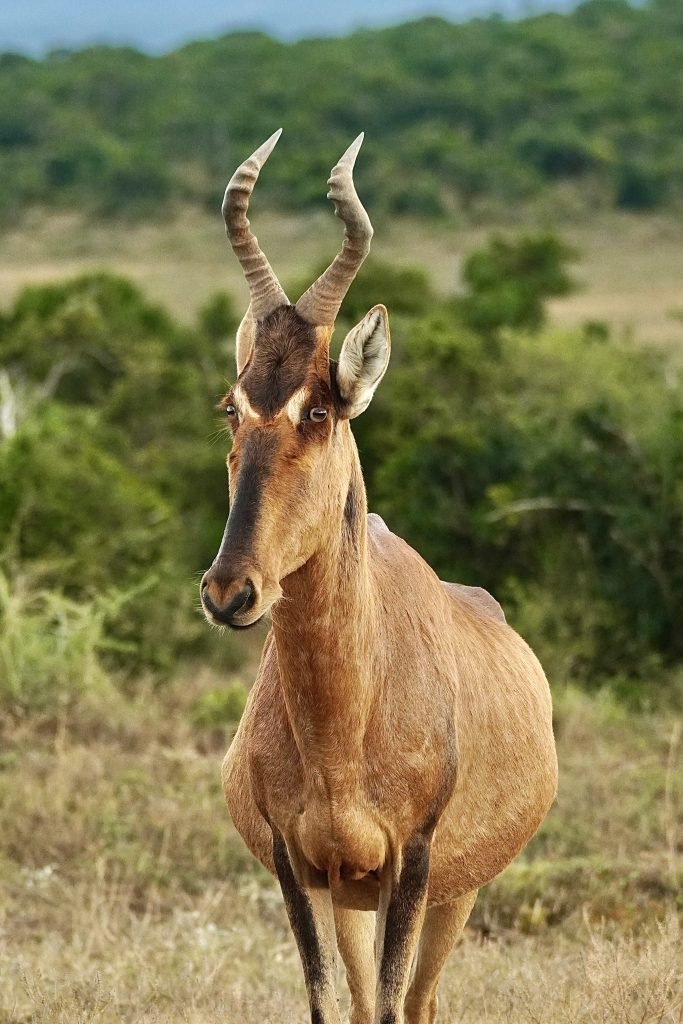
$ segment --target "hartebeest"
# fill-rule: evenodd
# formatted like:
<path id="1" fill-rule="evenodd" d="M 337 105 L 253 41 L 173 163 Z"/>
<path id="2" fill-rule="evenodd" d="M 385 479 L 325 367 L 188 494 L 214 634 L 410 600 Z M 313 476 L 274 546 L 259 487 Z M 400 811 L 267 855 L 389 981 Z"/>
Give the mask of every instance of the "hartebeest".
<path id="1" fill-rule="evenodd" d="M 219 553 L 200 583 L 203 606 L 209 621 L 242 629 L 272 610 L 272 625 L 243 718 L 223 765 L 224 794 L 235 826 L 254 855 L 277 876 L 301 956 L 313 1024 L 339 1024 L 335 979 L 337 947 L 344 961 L 352 999 L 351 1024 L 432 1024 L 436 1015 L 436 987 L 444 962 L 470 914 L 478 888 L 499 873 L 525 845 L 544 817 L 555 795 L 557 770 L 548 685 L 534 653 L 507 624 L 499 604 L 484 590 L 441 582 L 429 566 L 376 515 L 368 515 L 359 458 L 348 421 L 365 410 L 386 369 L 391 348 L 386 307 L 376 305 L 346 337 L 337 362 L 328 357 L 331 334 L 344 295 L 369 250 L 373 228 L 353 186 L 352 171 L 363 136 L 357 139 L 331 173 L 329 196 L 346 227 L 341 253 L 295 305 L 291 305 L 250 229 L 246 208 L 260 170 L 279 137 L 279 131 L 239 167 L 227 187 L 223 208 L 228 237 L 245 273 L 252 300 L 236 336 L 237 381 L 222 403 L 234 436 L 228 463 L 231 506 Z"/>

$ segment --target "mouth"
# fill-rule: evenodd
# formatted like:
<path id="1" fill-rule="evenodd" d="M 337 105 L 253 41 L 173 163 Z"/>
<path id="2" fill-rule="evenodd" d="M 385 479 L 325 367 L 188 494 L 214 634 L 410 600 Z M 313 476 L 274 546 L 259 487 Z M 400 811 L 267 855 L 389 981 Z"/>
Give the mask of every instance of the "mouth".
<path id="1" fill-rule="evenodd" d="M 262 593 L 257 607 L 252 607 L 234 617 L 229 627 L 236 630 L 247 630 L 256 626 L 270 614 L 274 606 L 282 598 L 282 592 L 279 586 L 268 586 Z"/>
<path id="2" fill-rule="evenodd" d="M 241 622 L 234 620 L 227 624 L 218 620 L 212 616 L 209 616 L 211 622 L 220 626 L 227 626 L 227 628 L 237 631 L 243 631 L 248 630 L 256 626 L 263 619 L 265 612 L 247 622 Z"/>
<path id="3" fill-rule="evenodd" d="M 201 605 L 205 617 L 210 624 L 225 628 L 229 628 L 235 630 L 244 630 L 249 629 L 257 625 L 265 615 L 267 609 L 262 609 L 250 617 L 246 614 L 241 618 L 238 616 L 233 616 L 229 619 L 216 615 L 209 601 L 202 597 Z"/>

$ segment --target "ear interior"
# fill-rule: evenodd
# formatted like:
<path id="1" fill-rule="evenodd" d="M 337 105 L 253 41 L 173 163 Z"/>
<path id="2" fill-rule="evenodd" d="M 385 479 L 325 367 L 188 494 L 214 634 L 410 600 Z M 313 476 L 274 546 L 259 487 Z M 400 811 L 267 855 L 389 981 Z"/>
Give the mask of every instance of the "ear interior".
<path id="1" fill-rule="evenodd" d="M 363 412 L 370 403 L 375 391 L 385 372 L 388 364 L 391 345 L 387 309 L 382 305 L 377 305 L 350 331 L 343 343 L 337 366 L 337 386 L 346 406 L 345 413 L 348 418 L 353 418 Z"/>
<path id="2" fill-rule="evenodd" d="M 250 304 L 244 317 L 241 322 L 237 331 L 236 340 L 236 357 L 237 371 L 239 375 L 249 359 L 254 343 L 255 329 L 256 325 L 252 315 L 251 304 Z"/>

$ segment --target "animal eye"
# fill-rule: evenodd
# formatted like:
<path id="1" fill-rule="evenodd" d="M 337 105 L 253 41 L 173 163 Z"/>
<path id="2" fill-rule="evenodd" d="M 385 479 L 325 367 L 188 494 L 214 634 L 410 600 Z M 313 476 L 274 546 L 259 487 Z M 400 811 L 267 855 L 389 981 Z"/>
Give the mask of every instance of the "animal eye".
<path id="1" fill-rule="evenodd" d="M 315 407 L 310 410 L 309 415 L 310 419 L 316 422 L 321 422 L 325 420 L 327 416 L 327 410 L 323 408 L 319 407 Z"/>
<path id="2" fill-rule="evenodd" d="M 235 406 L 231 404 L 226 406 L 224 410 L 227 417 L 234 417 L 236 414 L 236 410 Z"/>

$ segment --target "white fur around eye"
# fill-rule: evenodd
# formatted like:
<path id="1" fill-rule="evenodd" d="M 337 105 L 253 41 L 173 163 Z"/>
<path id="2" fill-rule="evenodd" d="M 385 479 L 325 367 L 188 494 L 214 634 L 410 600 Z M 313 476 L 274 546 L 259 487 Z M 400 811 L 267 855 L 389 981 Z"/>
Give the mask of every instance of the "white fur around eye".
<path id="1" fill-rule="evenodd" d="M 390 339 L 387 310 L 381 305 L 373 308 L 360 323 L 349 332 L 343 344 L 338 363 L 337 374 L 337 382 L 340 393 L 346 404 L 346 415 L 350 418 L 357 416 L 367 408 L 387 367 L 390 351 Z"/>
<path id="2" fill-rule="evenodd" d="M 260 415 L 255 411 L 251 405 L 243 388 L 237 383 L 232 390 L 234 402 L 241 420 L 243 418 L 248 418 L 253 420 L 257 420 L 261 419 Z"/>
<path id="3" fill-rule="evenodd" d="M 304 410 L 308 403 L 310 397 L 308 388 L 303 387 L 295 391 L 288 401 L 285 407 L 286 414 L 292 423 L 296 426 L 300 423 L 303 417 Z"/>

